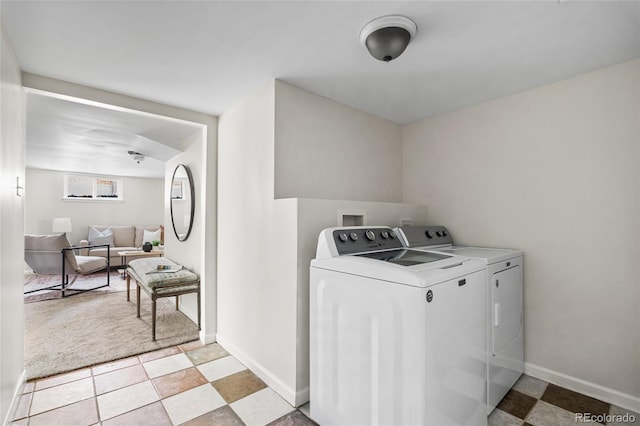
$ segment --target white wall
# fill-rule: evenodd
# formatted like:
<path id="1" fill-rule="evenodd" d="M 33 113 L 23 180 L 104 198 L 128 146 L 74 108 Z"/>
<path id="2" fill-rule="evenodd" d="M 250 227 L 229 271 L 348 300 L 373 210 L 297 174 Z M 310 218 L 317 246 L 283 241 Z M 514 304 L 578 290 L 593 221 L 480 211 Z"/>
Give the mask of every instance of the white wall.
<path id="1" fill-rule="evenodd" d="M 401 126 L 276 80 L 275 88 L 275 198 L 297 197 L 396 202 L 401 201 Z"/>
<path id="2" fill-rule="evenodd" d="M 23 293 L 24 271 L 23 264 L 24 242 L 23 230 L 24 222 L 24 197 L 16 194 L 17 176 L 24 187 L 25 113 L 24 93 L 22 89 L 20 71 L 15 53 L 1 26 L 0 28 L 0 164 L 0 251 L 0 422 L 4 424 L 9 422 L 18 400 L 18 395 L 24 379 L 23 334 Z"/>
<path id="3" fill-rule="evenodd" d="M 51 234 L 52 217 L 70 217 L 72 224 L 72 232 L 67 234 L 72 244 L 78 244 L 81 239 L 87 239 L 89 226 L 96 225 L 164 225 L 164 179 L 158 179 L 123 177 L 124 201 L 71 201 L 62 199 L 63 193 L 64 172 L 40 169 L 26 168 L 26 180 L 29 190 L 25 195 L 25 233 L 32 234 Z"/>
<path id="4" fill-rule="evenodd" d="M 219 129 L 219 254 L 218 286 L 219 314 L 218 340 L 228 350 L 295 406 L 308 401 L 309 393 L 308 279 L 309 263 L 313 257 L 320 229 L 338 224 L 339 210 L 366 210 L 370 225 L 381 220 L 396 225 L 400 217 L 411 216 L 424 220 L 426 208 L 386 203 L 288 198 L 278 197 L 304 195 L 383 199 L 391 201 L 400 197 L 399 127 L 392 124 L 280 82 L 273 82 L 220 116 Z M 333 181 L 326 169 L 310 167 L 309 161 L 322 161 L 339 152 L 352 161 L 365 160 L 367 155 L 381 160 L 388 155 L 392 167 L 379 167 L 377 176 L 386 183 L 364 181 L 359 171 L 339 170 L 340 179 Z M 371 136 L 372 149 L 356 154 Z M 340 146 L 326 141 L 338 137 Z M 362 178 L 355 186 L 344 183 Z M 380 133 L 373 138 L 371 131 Z M 340 137 L 334 133 L 340 128 Z"/>
<path id="5" fill-rule="evenodd" d="M 165 256 L 186 267 L 199 275 L 202 274 L 203 264 L 202 249 L 204 234 L 203 230 L 204 218 L 202 206 L 203 202 L 202 191 L 203 186 L 202 171 L 203 167 L 202 160 L 203 140 L 202 135 L 197 135 L 189 141 L 190 145 L 184 152 L 168 161 L 165 165 L 165 175 L 163 191 L 163 207 L 164 223 L 168 224 L 165 230 Z M 195 207 L 191 233 L 185 241 L 178 241 L 172 226 L 170 199 L 172 177 L 175 169 L 180 164 L 187 166 L 192 173 L 195 196 L 194 201 Z M 197 323 L 197 296 L 193 294 L 180 296 L 180 309 Z M 183 215 L 178 215 L 180 226 L 183 222 Z"/>
<path id="6" fill-rule="evenodd" d="M 403 126 L 404 202 L 429 203 L 429 223 L 447 225 L 458 243 L 521 248 L 525 253 L 525 350 L 527 367 L 530 372 L 635 409 L 640 409 L 640 204 L 640 61 L 636 60 L 508 97 Z"/>
<path id="7" fill-rule="evenodd" d="M 290 402 L 294 404 L 296 356 L 296 260 L 295 254 L 296 206 L 289 200 L 274 200 L 274 85 L 271 83 L 222 114 L 219 120 L 218 236 L 220 249 L 218 256 L 218 341 Z"/>

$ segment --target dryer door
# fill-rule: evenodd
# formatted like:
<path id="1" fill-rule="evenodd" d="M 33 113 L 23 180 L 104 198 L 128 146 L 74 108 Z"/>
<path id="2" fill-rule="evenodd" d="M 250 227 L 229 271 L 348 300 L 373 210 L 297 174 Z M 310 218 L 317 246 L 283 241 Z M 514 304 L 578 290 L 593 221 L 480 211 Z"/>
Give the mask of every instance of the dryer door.
<path id="1" fill-rule="evenodd" d="M 491 330 L 492 334 L 492 349 L 493 355 L 497 355 L 511 342 L 517 337 L 521 330 L 523 290 L 522 275 L 522 270 L 520 265 L 498 272 L 492 275 L 491 287 L 492 307 L 490 315 L 492 316 L 492 326 Z"/>

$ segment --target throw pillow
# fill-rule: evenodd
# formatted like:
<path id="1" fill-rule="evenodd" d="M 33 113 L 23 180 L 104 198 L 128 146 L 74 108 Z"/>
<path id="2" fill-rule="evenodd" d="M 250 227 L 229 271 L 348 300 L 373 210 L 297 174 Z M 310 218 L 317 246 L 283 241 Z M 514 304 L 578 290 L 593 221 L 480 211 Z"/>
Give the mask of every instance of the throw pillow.
<path id="1" fill-rule="evenodd" d="M 159 229 L 155 231 L 149 231 L 145 229 L 143 232 L 143 238 L 142 243 L 148 242 L 152 243 L 155 240 L 160 241 L 161 239 L 161 229 Z"/>
<path id="2" fill-rule="evenodd" d="M 88 237 L 89 245 L 104 245 L 109 244 L 107 245 L 114 246 L 113 234 L 112 229 L 108 228 L 103 231 L 100 231 L 93 227 L 89 227 L 89 233 Z"/>

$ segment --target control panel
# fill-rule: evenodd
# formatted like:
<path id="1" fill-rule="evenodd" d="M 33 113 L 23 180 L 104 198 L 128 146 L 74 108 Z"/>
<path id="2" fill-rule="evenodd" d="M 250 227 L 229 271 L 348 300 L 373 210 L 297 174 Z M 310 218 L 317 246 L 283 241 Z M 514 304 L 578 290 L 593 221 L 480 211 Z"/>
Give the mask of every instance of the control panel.
<path id="1" fill-rule="evenodd" d="M 444 226 L 404 226 L 399 229 L 400 237 L 404 240 L 403 243 L 408 247 L 419 247 L 444 245 L 453 243 L 452 237 Z"/>
<path id="2" fill-rule="evenodd" d="M 366 252 L 376 250 L 382 250 L 398 248 L 403 248 L 403 244 L 395 233 L 391 228 L 381 227 L 374 227 L 370 228 L 362 227 L 356 228 L 347 228 L 337 229 L 333 231 L 333 237 L 337 251 L 339 255 Z"/>

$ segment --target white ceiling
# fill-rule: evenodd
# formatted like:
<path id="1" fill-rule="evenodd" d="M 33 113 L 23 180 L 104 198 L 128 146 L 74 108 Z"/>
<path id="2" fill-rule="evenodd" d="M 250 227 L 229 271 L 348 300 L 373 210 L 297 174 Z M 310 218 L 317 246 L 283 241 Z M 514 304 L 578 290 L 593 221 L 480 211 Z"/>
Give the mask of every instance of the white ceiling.
<path id="1" fill-rule="evenodd" d="M 276 78 L 400 124 L 450 111 L 640 57 L 640 2 L 582 1 L 425 2 L 413 1 L 316 1 L 255 2 L 183 1 L 100 2 L 94 1 L 1 1 L 3 25 L 15 48 L 22 70 L 214 115 L 218 115 L 267 82 Z M 359 41 L 359 31 L 370 19 L 387 14 L 402 14 L 417 22 L 418 33 L 402 56 L 387 64 L 371 58 Z"/>
<path id="2" fill-rule="evenodd" d="M 201 125 L 103 105 L 29 90 L 27 94 L 27 147 L 26 154 L 28 167 L 93 174 L 164 178 L 165 174 L 164 163 L 181 152 L 185 142 L 201 131 Z M 134 151 L 144 155 L 145 159 L 138 164 L 127 152 Z"/>

